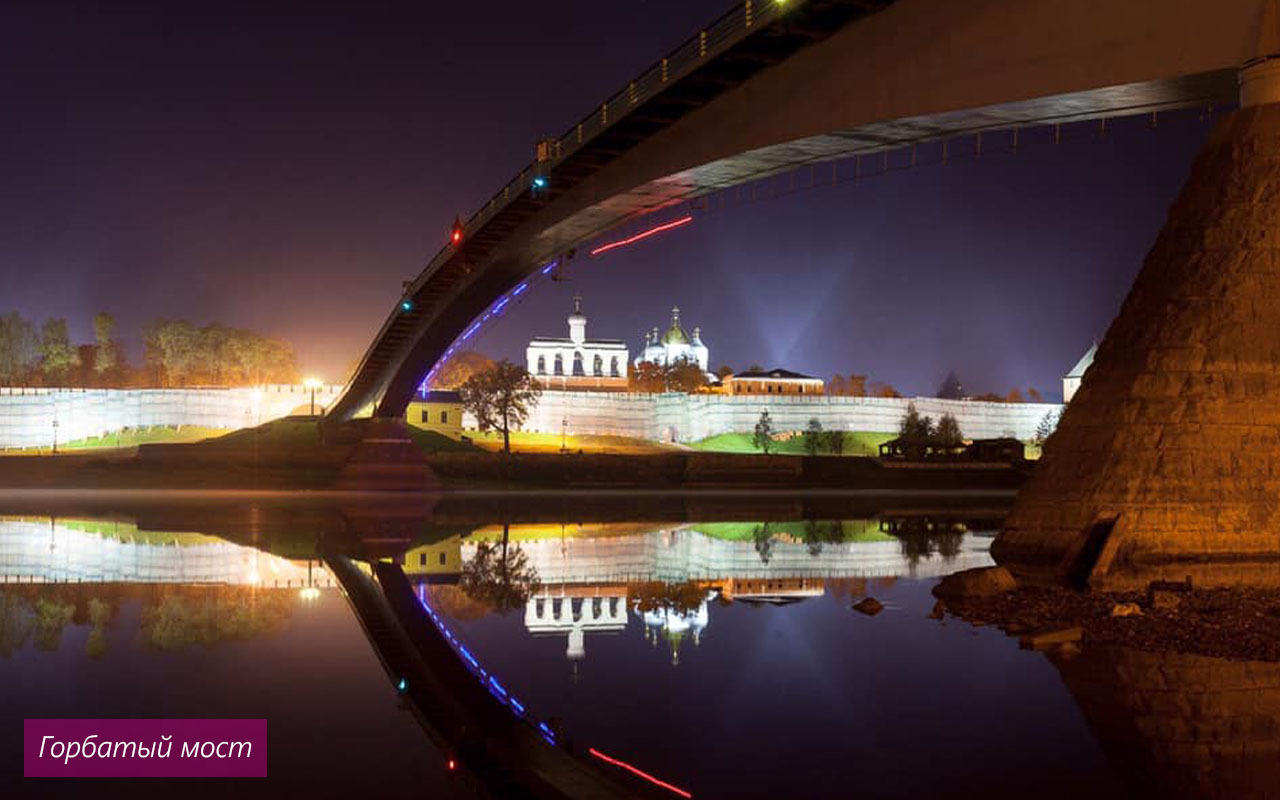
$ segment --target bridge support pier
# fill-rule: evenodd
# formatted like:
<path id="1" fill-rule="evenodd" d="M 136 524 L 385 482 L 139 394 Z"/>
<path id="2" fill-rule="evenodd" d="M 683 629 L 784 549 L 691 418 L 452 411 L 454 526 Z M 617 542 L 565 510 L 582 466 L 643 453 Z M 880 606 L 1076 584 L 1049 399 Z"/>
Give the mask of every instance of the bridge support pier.
<path id="1" fill-rule="evenodd" d="M 1220 121 L 1202 150 L 1117 318 L 1113 321 L 1079 392 L 1069 405 L 1034 474 L 1021 493 L 992 549 L 995 558 L 1023 579 L 1080 579 L 1098 588 L 1135 588 L 1155 579 L 1192 579 L 1199 584 L 1280 585 L 1280 101 L 1247 105 Z M 1267 60 L 1241 79 L 1244 100 L 1280 100 L 1280 69 Z"/>

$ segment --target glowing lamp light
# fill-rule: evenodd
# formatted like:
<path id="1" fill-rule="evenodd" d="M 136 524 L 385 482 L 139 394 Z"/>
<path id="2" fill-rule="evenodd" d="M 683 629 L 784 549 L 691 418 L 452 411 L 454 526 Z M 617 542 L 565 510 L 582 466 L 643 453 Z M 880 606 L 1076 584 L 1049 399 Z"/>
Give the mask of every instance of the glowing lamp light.
<path id="1" fill-rule="evenodd" d="M 451 758 L 447 762 L 447 767 L 450 772 L 456 770 L 457 765 L 455 760 Z"/>
<path id="2" fill-rule="evenodd" d="M 397 684 L 397 690 L 400 692 L 405 692 L 407 689 L 407 682 L 405 678 L 401 678 Z"/>
<path id="3" fill-rule="evenodd" d="M 456 245 L 460 244 L 463 238 L 463 226 L 459 218 L 456 218 L 452 226 L 450 236 L 450 241 L 452 245 Z"/>
<path id="4" fill-rule="evenodd" d="M 546 177 L 542 176 L 537 176 L 533 178 L 532 184 L 535 189 L 543 189 L 548 185 L 548 181 Z"/>
<path id="5" fill-rule="evenodd" d="M 410 312 L 413 308 L 413 304 L 412 300 L 408 298 L 403 298 L 399 305 L 400 309 L 404 312 Z"/>
<path id="6" fill-rule="evenodd" d="M 602 245 L 590 251 L 591 256 L 596 256 L 617 248 L 626 246 L 643 240 L 655 235 L 690 223 L 694 219 L 690 214 L 680 218 L 651 228 L 629 237 Z"/>
<path id="7" fill-rule="evenodd" d="M 323 385 L 322 381 L 313 377 L 309 377 L 303 380 L 303 387 L 310 389 L 317 389 L 322 387 Z"/>

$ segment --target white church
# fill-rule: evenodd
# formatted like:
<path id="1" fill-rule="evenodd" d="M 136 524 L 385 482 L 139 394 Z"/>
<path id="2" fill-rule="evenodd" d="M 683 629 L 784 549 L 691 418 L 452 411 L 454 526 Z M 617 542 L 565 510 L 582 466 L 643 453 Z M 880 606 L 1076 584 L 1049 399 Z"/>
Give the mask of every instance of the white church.
<path id="1" fill-rule="evenodd" d="M 629 350 L 623 341 L 612 339 L 586 339 L 586 317 L 582 312 L 581 296 L 574 296 L 574 312 L 568 317 L 569 338 L 535 337 L 526 349 L 527 371 L 545 388 L 553 389 L 626 391 Z"/>
<path id="2" fill-rule="evenodd" d="M 669 367 L 682 363 L 696 364 L 704 373 L 709 373 L 709 350 L 701 340 L 699 327 L 695 327 L 691 335 L 684 330 L 680 323 L 679 308 L 673 306 L 670 326 L 665 333 L 659 333 L 659 328 L 655 327 L 645 336 L 645 347 L 634 363 L 637 367 L 644 363 L 651 363 Z"/>

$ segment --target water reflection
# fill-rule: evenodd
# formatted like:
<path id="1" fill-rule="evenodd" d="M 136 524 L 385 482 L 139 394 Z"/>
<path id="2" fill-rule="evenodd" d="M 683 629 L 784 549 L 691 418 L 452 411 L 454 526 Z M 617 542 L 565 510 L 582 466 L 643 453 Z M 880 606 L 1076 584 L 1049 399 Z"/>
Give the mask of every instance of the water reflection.
<path id="1" fill-rule="evenodd" d="M 1272 796 L 1280 784 L 1280 665 L 1091 646 L 1045 653 L 1023 651 L 997 630 L 930 618 L 932 581 L 953 571 L 990 564 L 991 516 L 928 512 L 803 519 L 452 523 L 419 520 L 371 528 L 364 540 L 332 528 L 235 529 L 230 539 L 208 535 L 195 524 L 154 531 L 127 519 L 0 518 L 0 669 L 11 687 L 0 709 L 16 716 L 270 716 L 286 742 L 308 742 L 277 768 L 298 780 L 346 768 L 354 777 L 388 758 L 414 767 L 380 781 L 379 796 L 450 796 L 466 789 L 447 780 L 447 759 L 468 752 L 439 720 L 423 720 L 416 739 L 404 734 L 413 717 L 399 713 L 419 686 L 397 690 L 397 674 L 364 611 L 349 608 L 318 552 L 335 547 L 402 571 L 415 603 L 432 610 L 475 662 L 467 680 L 495 697 L 477 677 L 500 682 L 510 717 L 514 697 L 530 721 L 554 727 L 557 752 L 580 761 L 589 746 L 623 757 L 704 797 L 834 796 L 850 789 L 889 796 L 1037 796 Z M 354 725 L 369 744 L 363 755 L 316 761 L 316 740 Z M 200 676 L 201 692 L 189 696 L 153 691 L 187 671 Z M 467 717 L 476 701 L 459 690 L 451 696 L 463 730 L 493 731 Z M 850 604 L 870 594 L 887 608 L 873 619 L 850 612 Z M 804 736 L 769 736 L 768 758 L 746 759 L 766 732 L 804 730 Z M 498 748 L 504 759 L 534 759 L 523 750 Z M 427 660 L 412 668 L 443 673 L 442 662 Z M 457 669 L 461 650 L 445 648 Z M 346 710 L 320 714 L 330 701 Z M 68 696 L 67 683 L 87 687 Z"/>

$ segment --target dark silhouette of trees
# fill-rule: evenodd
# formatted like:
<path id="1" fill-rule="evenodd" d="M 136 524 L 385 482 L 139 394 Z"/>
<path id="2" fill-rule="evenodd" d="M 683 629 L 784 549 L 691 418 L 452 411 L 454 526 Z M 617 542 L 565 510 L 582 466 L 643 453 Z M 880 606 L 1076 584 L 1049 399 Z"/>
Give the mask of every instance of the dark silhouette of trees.
<path id="1" fill-rule="evenodd" d="M 472 377 L 492 369 L 495 363 L 492 359 L 476 351 L 461 351 L 451 357 L 442 364 L 433 381 L 433 388 L 452 390 L 458 389 Z"/>
<path id="2" fill-rule="evenodd" d="M 463 565 L 458 587 L 468 596 L 500 613 L 523 607 L 532 595 L 537 592 L 541 584 L 536 568 L 529 564 L 527 554 L 518 546 L 509 546 L 509 525 L 504 522 L 502 538 L 499 545 L 485 540 L 478 543 L 475 555 Z"/>
<path id="3" fill-rule="evenodd" d="M 821 422 L 816 417 L 810 419 L 804 433 L 804 446 L 808 455 L 815 456 L 824 447 L 826 440 Z"/>
<path id="4" fill-rule="evenodd" d="M 463 405 L 476 419 L 481 431 L 501 430 L 503 435 L 503 451 L 510 454 L 510 430 L 523 424 L 541 394 L 541 389 L 525 368 L 503 359 L 487 370 L 473 375 L 459 387 Z"/>
<path id="5" fill-rule="evenodd" d="M 962 400 L 965 396 L 963 387 L 958 377 L 954 371 L 950 371 L 944 379 L 936 394 L 937 398 L 956 400 Z"/>
<path id="6" fill-rule="evenodd" d="M 39 339 L 33 324 L 14 311 L 0 318 L 0 383 L 15 385 L 25 383 L 37 365 L 40 354 Z"/>
<path id="7" fill-rule="evenodd" d="M 65 382 L 71 370 L 80 365 L 80 358 L 76 348 L 70 342 L 66 320 L 61 318 L 50 318 L 42 325 L 40 348 L 41 359 L 40 368 L 46 379 L 56 384 Z"/>
<path id="8" fill-rule="evenodd" d="M 771 418 L 767 409 L 761 412 L 760 417 L 755 426 L 753 436 L 753 445 L 767 456 L 774 445 L 773 434 L 774 432 Z"/>

